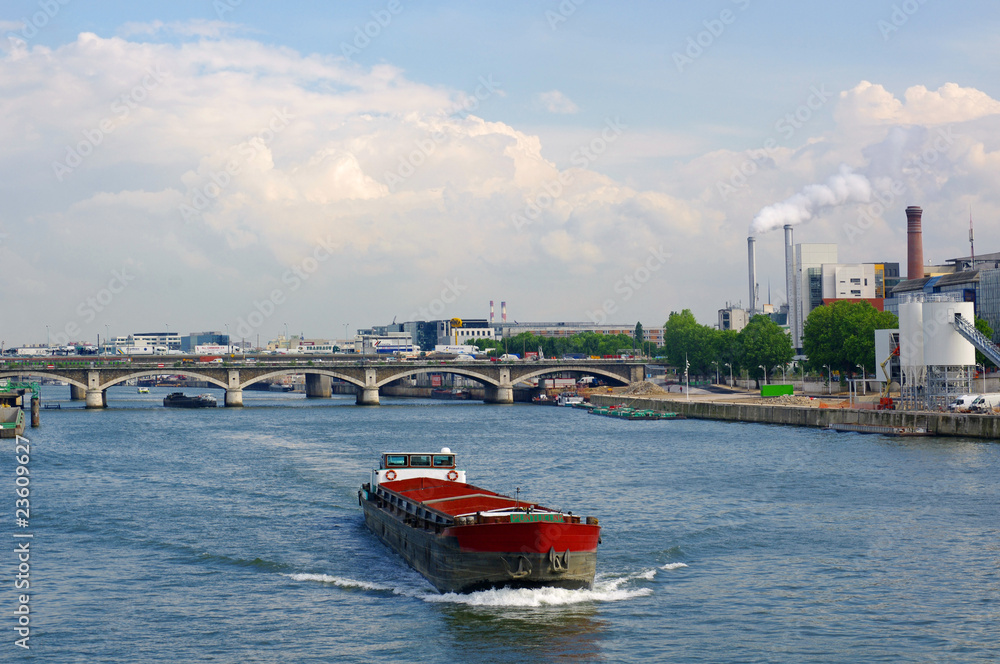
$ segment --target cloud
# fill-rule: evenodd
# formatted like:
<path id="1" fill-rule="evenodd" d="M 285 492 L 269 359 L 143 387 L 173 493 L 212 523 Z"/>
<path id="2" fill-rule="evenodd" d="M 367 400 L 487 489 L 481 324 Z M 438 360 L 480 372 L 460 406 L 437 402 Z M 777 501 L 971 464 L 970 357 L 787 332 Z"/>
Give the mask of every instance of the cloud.
<path id="1" fill-rule="evenodd" d="M 488 85 L 464 92 L 416 83 L 390 64 L 367 68 L 336 57 L 301 54 L 229 35 L 220 25 L 208 30 L 180 30 L 199 38 L 179 44 L 87 34 L 57 48 L 24 50 L 17 61 L 0 59 L 0 90 L 5 100 L 5 121 L 1 123 L 0 188 L 6 199 L 4 246 L 34 266 L 23 278 L 33 280 L 28 311 L 44 300 L 48 316 L 77 322 L 86 336 L 112 320 L 118 329 L 159 324 L 164 316 L 197 329 L 233 324 L 276 289 L 284 289 L 283 317 L 307 320 L 318 334 L 335 334 L 325 302 L 367 316 L 368 323 L 411 311 L 445 279 L 459 275 L 476 282 L 503 283 L 525 303 L 540 295 L 531 275 L 541 272 L 559 280 L 586 273 L 601 279 L 621 276 L 621 263 L 640 259 L 661 234 L 686 235 L 704 214 L 683 199 L 629 186 L 587 167 L 562 170 L 543 156 L 540 138 L 505 123 L 485 120 L 464 110 L 472 93 L 484 108 L 490 104 Z M 73 311 L 126 260 L 138 276 L 127 292 L 95 320 L 79 321 Z M 562 176 L 569 181 L 537 223 L 518 231 L 511 218 Z M 312 272 L 290 279 L 288 271 L 308 265 L 318 245 L 334 253 Z M 147 35 L 178 29 L 162 24 L 128 27 L 122 34 Z M 466 315 L 481 305 L 469 295 L 452 313 Z M 585 313 L 583 304 L 567 307 L 566 318 L 580 319 Z M 602 140 L 600 126 L 584 142 Z"/>
<path id="2" fill-rule="evenodd" d="M 970 121 L 987 116 L 1000 114 L 1000 102 L 991 98 L 984 92 L 971 88 L 964 88 L 954 83 L 946 83 L 935 91 L 928 90 L 925 86 L 919 85 L 908 88 L 904 93 L 905 102 L 901 101 L 880 85 L 862 81 L 853 89 L 841 92 L 835 115 L 840 123 L 875 124 L 879 125 L 894 124 L 933 125 Z"/>
<path id="3" fill-rule="evenodd" d="M 536 97 L 537 102 L 547 111 L 554 114 L 576 114 L 579 110 L 578 106 L 563 93 L 557 90 L 553 90 L 547 92 L 539 93 Z"/>

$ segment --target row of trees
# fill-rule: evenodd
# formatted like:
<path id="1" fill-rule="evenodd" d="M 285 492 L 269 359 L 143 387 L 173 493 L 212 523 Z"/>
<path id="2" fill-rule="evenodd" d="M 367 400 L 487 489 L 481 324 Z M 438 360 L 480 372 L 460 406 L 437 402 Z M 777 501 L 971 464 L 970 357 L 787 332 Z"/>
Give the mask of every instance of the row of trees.
<path id="1" fill-rule="evenodd" d="M 664 346 L 654 348 L 642 341 L 643 331 L 641 324 L 637 324 L 633 335 L 605 335 L 588 332 L 565 337 L 542 337 L 526 332 L 505 340 L 476 340 L 475 345 L 482 350 L 493 348 L 500 352 L 521 353 L 542 350 L 547 357 L 560 357 L 567 354 L 614 355 L 625 349 L 637 349 L 683 371 L 686 361 L 690 374 L 704 376 L 731 372 L 735 375 L 744 372 L 758 381 L 779 367 L 788 367 L 794 356 L 790 336 L 766 315 L 754 316 L 743 330 L 736 332 L 699 324 L 689 309 L 672 312 L 664 325 Z M 805 320 L 803 334 L 803 351 L 807 358 L 806 369 L 818 372 L 828 369 L 852 376 L 863 369 L 866 374 L 875 373 L 884 359 L 875 356 L 874 330 L 898 328 L 898 318 L 892 313 L 879 311 L 866 301 L 839 301 L 815 308 Z M 976 327 L 990 338 L 993 332 L 985 321 L 976 318 Z M 988 363 L 977 351 L 977 363 Z"/>
<path id="2" fill-rule="evenodd" d="M 664 326 L 664 345 L 657 355 L 665 358 L 668 364 L 683 369 L 687 361 L 689 374 L 697 375 L 724 374 L 731 370 L 735 376 L 746 370 L 750 377 L 759 380 L 776 368 L 787 366 L 792 360 L 794 355 L 789 336 L 767 316 L 762 315 L 754 316 L 745 328 L 739 332 L 720 330 L 698 323 L 690 310 L 686 309 L 680 312 L 672 312 Z"/>
<path id="3" fill-rule="evenodd" d="M 540 348 L 546 357 L 559 357 L 569 354 L 583 354 L 589 356 L 616 355 L 622 350 L 642 347 L 640 326 L 639 331 L 639 344 L 636 343 L 634 337 L 626 334 L 608 335 L 587 332 L 565 337 L 544 337 L 525 332 L 506 339 L 496 340 L 483 339 L 471 340 L 466 343 L 475 346 L 481 350 L 494 349 L 499 354 L 508 353 L 522 355 L 526 352 L 537 352 Z M 647 344 L 646 351 L 653 350 Z"/>
<path id="4" fill-rule="evenodd" d="M 705 375 L 731 368 L 734 372 L 745 371 L 757 381 L 776 367 L 785 367 L 793 360 L 794 352 L 789 335 L 764 314 L 753 317 L 747 326 L 738 333 L 698 324 L 690 310 L 672 313 L 664 327 L 665 346 L 660 353 L 671 365 L 683 368 L 686 359 L 691 373 Z M 884 358 L 875 358 L 874 330 L 898 327 L 897 317 L 892 313 L 879 311 L 866 301 L 851 302 L 839 301 L 813 309 L 804 324 L 803 351 L 807 358 L 806 369 L 819 372 L 826 368 L 846 374 L 856 374 L 863 368 L 866 373 L 873 373 Z"/>

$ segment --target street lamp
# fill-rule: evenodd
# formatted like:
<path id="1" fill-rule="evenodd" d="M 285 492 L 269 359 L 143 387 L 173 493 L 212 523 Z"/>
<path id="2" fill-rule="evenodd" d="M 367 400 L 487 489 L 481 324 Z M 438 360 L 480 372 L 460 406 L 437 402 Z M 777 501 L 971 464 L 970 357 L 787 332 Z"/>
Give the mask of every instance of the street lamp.
<path id="1" fill-rule="evenodd" d="M 763 365 L 759 365 L 759 368 L 761 368 L 764 374 L 764 384 L 767 385 L 767 373 L 766 369 Z"/>
<path id="2" fill-rule="evenodd" d="M 982 380 L 983 386 L 982 390 L 985 395 L 986 392 L 986 382 L 985 384 L 986 377 L 986 370 L 984 364 L 976 364 L 975 366 L 982 369 Z"/>
<path id="3" fill-rule="evenodd" d="M 284 336 L 286 343 L 286 348 L 290 350 L 290 342 L 288 338 L 288 328 L 287 323 L 288 322 L 284 323 L 284 332 L 285 332 Z"/>
<path id="4" fill-rule="evenodd" d="M 713 361 L 712 364 L 715 365 L 716 369 L 716 385 L 720 384 L 719 383 L 719 365 L 717 361 Z"/>
<path id="5" fill-rule="evenodd" d="M 105 345 L 106 349 L 108 345 L 110 340 L 109 324 L 105 324 L 106 332 L 106 336 Z"/>
<path id="6" fill-rule="evenodd" d="M 732 369 L 732 364 L 730 363 L 725 363 L 725 367 L 726 366 L 729 368 L 730 372 L 730 387 L 733 387 L 734 385 Z"/>
<path id="7" fill-rule="evenodd" d="M 824 368 L 828 368 L 828 379 L 829 393 L 832 394 L 832 368 L 828 365 L 824 364 L 823 366 Z"/>
<path id="8" fill-rule="evenodd" d="M 227 354 L 232 354 L 231 343 L 231 339 L 229 329 L 229 324 L 225 322 L 227 341 Z"/>
<path id="9" fill-rule="evenodd" d="M 47 349 L 49 352 L 51 348 L 50 329 L 49 331 L 50 326 L 46 324 L 47 340 Z"/>
<path id="10" fill-rule="evenodd" d="M 782 373 L 782 383 L 786 383 L 785 373 L 785 369 L 784 365 L 780 365 L 774 368 L 780 368 Z"/>
<path id="11" fill-rule="evenodd" d="M 862 364 L 855 365 L 861 370 L 862 379 L 863 395 L 866 395 L 866 381 L 865 370 Z"/>

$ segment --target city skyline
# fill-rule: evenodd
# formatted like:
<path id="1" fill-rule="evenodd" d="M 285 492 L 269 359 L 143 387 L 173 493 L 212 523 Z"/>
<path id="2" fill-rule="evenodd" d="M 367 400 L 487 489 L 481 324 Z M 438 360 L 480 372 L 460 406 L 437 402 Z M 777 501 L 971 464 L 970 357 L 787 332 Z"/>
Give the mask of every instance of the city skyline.
<path id="1" fill-rule="evenodd" d="M 469 6 L 454 1 L 411 5 L 403 0 L 321 8 L 300 2 L 276 7 L 231 0 L 150 6 L 121 3 L 36 2 L 10 2 L 0 16 L 0 87 L 4 98 L 0 259 L 7 272 L 0 329 L 6 348 L 61 335 L 74 342 L 125 329 L 229 330 L 238 339 L 241 326 L 269 339 L 289 329 L 323 334 L 421 317 L 488 316 L 489 301 L 507 301 L 508 319 L 663 324 L 670 312 L 688 308 L 707 325 L 727 303 L 747 305 L 746 238 L 754 222 L 761 294 L 770 280 L 776 304 L 783 304 L 783 242 L 773 224 L 794 221 L 796 242 L 836 242 L 842 262 L 905 261 L 905 207 L 923 206 L 925 258 L 934 263 L 969 255 L 968 216 L 976 220 L 977 254 L 999 250 L 1000 111 L 993 6 L 985 3 L 852 2 L 820 7 L 736 0 L 708 6 L 668 3 L 522 2 Z"/>

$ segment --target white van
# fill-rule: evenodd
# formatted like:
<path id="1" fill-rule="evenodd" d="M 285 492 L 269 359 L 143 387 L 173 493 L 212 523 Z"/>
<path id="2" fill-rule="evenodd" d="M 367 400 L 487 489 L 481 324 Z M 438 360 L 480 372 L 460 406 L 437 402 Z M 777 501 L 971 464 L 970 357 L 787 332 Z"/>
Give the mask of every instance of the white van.
<path id="1" fill-rule="evenodd" d="M 994 409 L 1000 407 L 1000 393 L 987 394 L 979 395 L 972 403 L 969 410 L 974 413 L 992 413 Z"/>
<path id="2" fill-rule="evenodd" d="M 953 412 L 968 412 L 973 402 L 979 395 L 973 394 L 960 395 L 955 401 L 954 401 L 947 406 L 947 410 Z"/>

